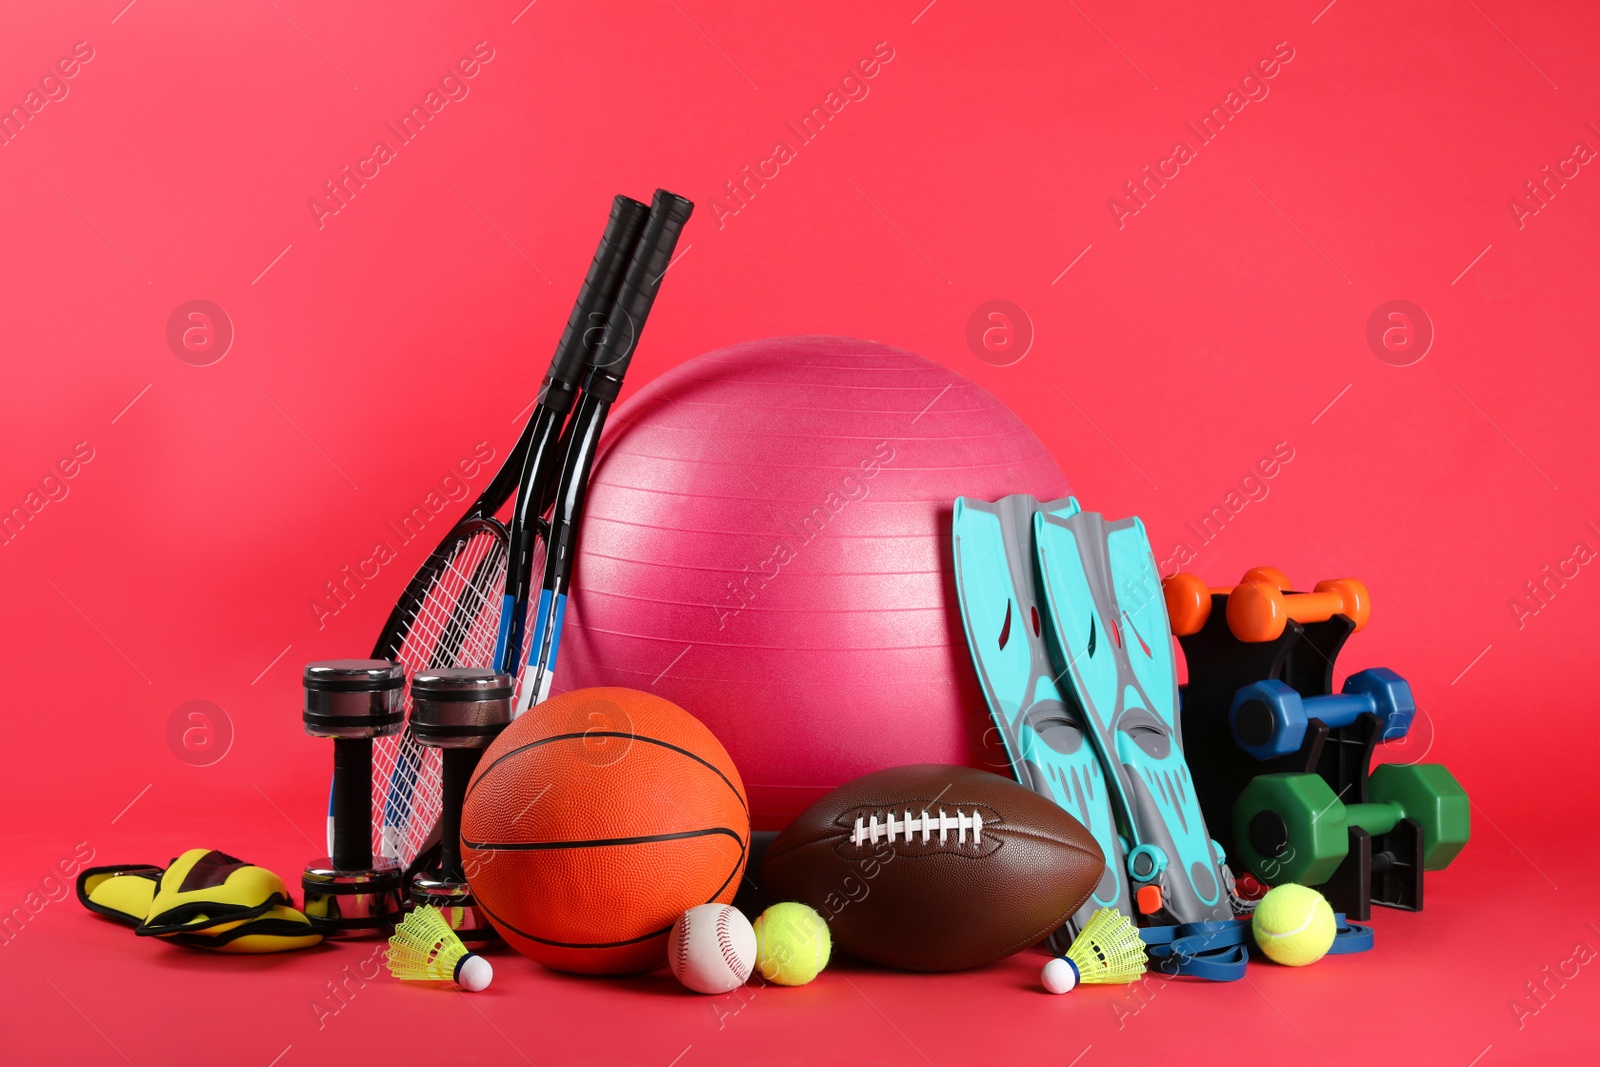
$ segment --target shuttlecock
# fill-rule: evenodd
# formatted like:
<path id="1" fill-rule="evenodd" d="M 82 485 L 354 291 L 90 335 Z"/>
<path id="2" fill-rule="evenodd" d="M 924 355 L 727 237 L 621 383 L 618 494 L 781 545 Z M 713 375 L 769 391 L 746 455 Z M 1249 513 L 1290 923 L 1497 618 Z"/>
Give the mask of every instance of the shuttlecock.
<path id="1" fill-rule="evenodd" d="M 1080 984 L 1123 984 L 1131 982 L 1145 972 L 1147 957 L 1143 941 L 1138 930 L 1126 916 L 1111 908 L 1101 908 L 1092 916 L 1072 943 L 1064 957 L 1052 959 L 1044 967 L 1040 978 L 1048 992 L 1059 994 L 1068 992 Z"/>
<path id="2" fill-rule="evenodd" d="M 490 984 L 494 972 L 488 960 L 468 951 L 438 909 L 430 905 L 413 910 L 396 929 L 390 940 L 386 956 L 388 969 L 395 977 L 406 980 L 452 980 L 467 991 L 480 991 Z"/>

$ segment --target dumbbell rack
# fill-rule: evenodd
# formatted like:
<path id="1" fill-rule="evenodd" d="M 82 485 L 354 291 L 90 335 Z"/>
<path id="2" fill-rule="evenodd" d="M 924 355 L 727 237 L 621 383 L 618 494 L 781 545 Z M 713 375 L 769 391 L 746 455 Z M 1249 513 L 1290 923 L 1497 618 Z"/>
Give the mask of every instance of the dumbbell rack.
<path id="1" fill-rule="evenodd" d="M 1208 619 L 1198 632 L 1178 637 L 1188 665 L 1188 683 L 1181 688 L 1181 730 L 1196 794 L 1210 832 L 1230 855 L 1236 854 L 1233 836 L 1233 806 L 1247 784 L 1257 775 L 1273 773 L 1317 773 L 1345 804 L 1366 803 L 1374 748 L 1382 740 L 1380 719 L 1368 712 L 1348 725 L 1335 728 L 1311 717 L 1299 751 L 1271 760 L 1258 760 L 1239 748 L 1230 727 L 1229 712 L 1235 694 L 1247 685 L 1266 679 L 1280 680 L 1306 698 L 1332 694 L 1334 661 L 1356 626 L 1344 616 L 1304 624 L 1289 620 L 1281 637 L 1267 642 L 1243 642 L 1234 637 L 1226 620 L 1227 595 L 1214 593 Z M 1320 889 L 1333 907 L 1355 921 L 1370 918 L 1371 903 L 1408 910 L 1422 910 L 1422 830 L 1414 820 L 1402 819 L 1391 832 L 1376 837 L 1352 826 L 1347 859 Z"/>

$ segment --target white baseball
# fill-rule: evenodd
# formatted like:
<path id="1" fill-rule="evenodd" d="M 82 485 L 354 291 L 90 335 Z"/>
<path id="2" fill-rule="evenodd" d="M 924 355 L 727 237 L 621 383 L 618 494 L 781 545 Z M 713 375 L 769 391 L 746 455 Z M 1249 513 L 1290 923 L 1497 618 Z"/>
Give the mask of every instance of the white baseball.
<path id="1" fill-rule="evenodd" d="M 722 994 L 737 988 L 749 979 L 757 952 L 756 936 L 750 922 L 733 906 L 709 902 L 687 910 L 673 926 L 668 947 L 669 965 L 675 977 L 689 989 L 706 994 Z"/>

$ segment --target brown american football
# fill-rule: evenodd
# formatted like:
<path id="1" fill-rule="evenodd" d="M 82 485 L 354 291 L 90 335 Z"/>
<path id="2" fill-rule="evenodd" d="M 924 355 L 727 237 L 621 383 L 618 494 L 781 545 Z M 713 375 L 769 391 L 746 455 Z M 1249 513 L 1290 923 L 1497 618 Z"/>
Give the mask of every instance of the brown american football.
<path id="1" fill-rule="evenodd" d="M 914 971 L 949 971 L 984 965 L 1026 948 L 1053 932 L 1081 906 L 1102 876 L 1105 858 L 1088 830 L 1058 805 L 1013 781 L 982 770 L 925 763 L 869 773 L 838 787 L 797 818 L 768 848 L 761 873 L 767 889 L 780 899 L 801 901 L 816 909 L 829 923 L 835 945 L 854 956 L 878 964 Z"/>

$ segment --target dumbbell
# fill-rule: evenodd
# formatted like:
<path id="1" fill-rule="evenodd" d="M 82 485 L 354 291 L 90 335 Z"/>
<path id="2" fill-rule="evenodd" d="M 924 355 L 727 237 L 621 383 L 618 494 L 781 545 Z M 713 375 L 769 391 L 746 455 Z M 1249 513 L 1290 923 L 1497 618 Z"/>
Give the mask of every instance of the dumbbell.
<path id="1" fill-rule="evenodd" d="M 314 928 L 328 937 L 367 937 L 384 935 L 401 910 L 402 869 L 391 859 L 372 856 L 372 739 L 397 733 L 403 728 L 404 671 L 400 665 L 386 660 L 335 660 L 309 663 L 303 673 L 304 700 L 303 723 L 307 735 L 333 739 L 334 753 L 332 856 L 311 860 L 302 875 L 306 914 Z"/>
<path id="2" fill-rule="evenodd" d="M 1305 698 L 1281 680 L 1263 680 L 1239 690 L 1232 701 L 1229 718 L 1234 738 L 1242 750 L 1259 760 L 1268 760 L 1300 750 L 1309 719 L 1317 718 L 1331 727 L 1349 726 L 1364 712 L 1378 716 L 1383 741 L 1406 736 L 1416 708 L 1408 682 L 1388 668 L 1370 668 L 1347 677 L 1340 694 Z"/>
<path id="3" fill-rule="evenodd" d="M 1163 593 L 1172 632 L 1178 637 L 1200 632 L 1209 617 L 1213 594 L 1228 595 L 1235 591 L 1230 587 L 1210 587 L 1195 574 L 1180 572 L 1163 580 Z M 1291 588 L 1288 578 L 1280 569 L 1269 567 L 1257 567 L 1245 572 L 1243 583 L 1263 582 L 1281 591 Z"/>
<path id="4" fill-rule="evenodd" d="M 417 673 L 412 680 L 411 733 L 420 744 L 441 749 L 442 765 L 439 866 L 416 874 L 409 891 L 413 904 L 437 907 L 464 943 L 480 946 L 497 938 L 496 932 L 475 904 L 462 863 L 460 844 L 460 825 L 465 792 L 483 751 L 511 722 L 515 680 L 511 675 L 484 668 L 447 668 Z"/>
<path id="5" fill-rule="evenodd" d="M 1370 615 L 1370 600 L 1365 585 L 1357 579 L 1345 578 L 1318 582 L 1312 593 L 1286 593 L 1267 582 L 1243 581 L 1228 597 L 1227 618 L 1231 632 L 1241 641 L 1254 643 L 1274 640 L 1284 632 L 1288 620 L 1307 622 L 1325 621 L 1336 615 L 1344 615 L 1351 619 L 1357 631 L 1364 628 Z"/>
<path id="6" fill-rule="evenodd" d="M 1327 882 L 1347 856 L 1349 827 L 1357 827 L 1375 836 L 1390 832 L 1401 819 L 1414 819 L 1422 828 L 1424 870 L 1443 870 L 1462 849 L 1470 838 L 1470 804 L 1468 796 L 1447 768 L 1438 764 L 1385 764 L 1374 770 L 1369 779 L 1370 803 L 1344 805 L 1321 777 L 1315 774 L 1273 774 L 1257 776 L 1247 785 L 1234 806 L 1235 850 L 1248 868 L 1270 885 L 1290 882 L 1314 886 Z"/>

